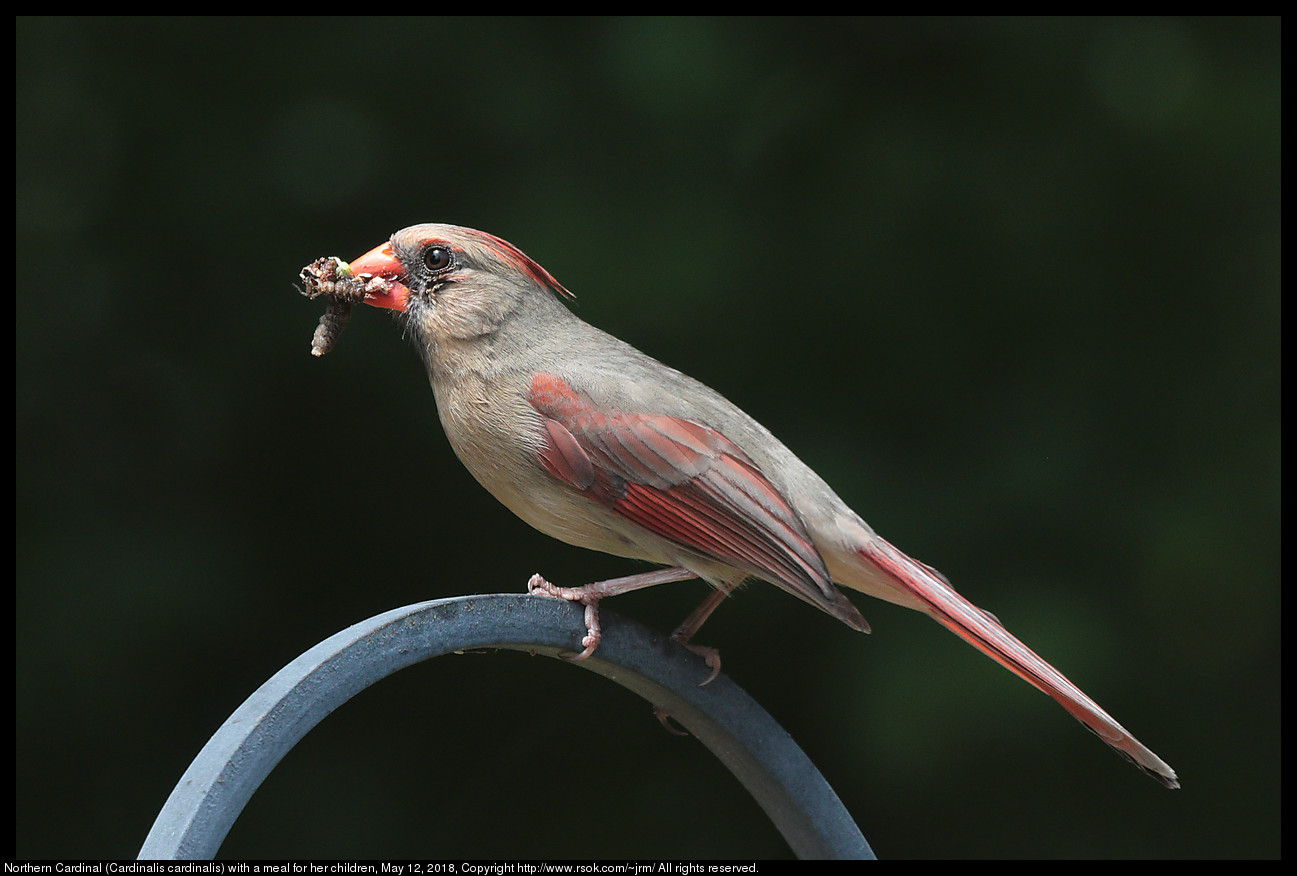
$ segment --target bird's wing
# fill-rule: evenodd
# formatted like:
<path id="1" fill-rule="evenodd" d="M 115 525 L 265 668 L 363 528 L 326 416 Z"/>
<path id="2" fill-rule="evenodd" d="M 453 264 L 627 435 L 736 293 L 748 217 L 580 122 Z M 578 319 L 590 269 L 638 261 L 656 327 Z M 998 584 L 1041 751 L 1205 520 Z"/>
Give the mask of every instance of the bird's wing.
<path id="1" fill-rule="evenodd" d="M 869 629 L 862 616 L 833 584 L 824 563 L 792 505 L 738 446 L 714 429 L 693 421 L 666 415 L 601 409 L 562 379 L 542 372 L 532 379 L 528 400 L 542 418 L 544 434 L 537 460 L 550 475 L 635 524 L 689 550 L 771 581 L 858 629 Z"/>

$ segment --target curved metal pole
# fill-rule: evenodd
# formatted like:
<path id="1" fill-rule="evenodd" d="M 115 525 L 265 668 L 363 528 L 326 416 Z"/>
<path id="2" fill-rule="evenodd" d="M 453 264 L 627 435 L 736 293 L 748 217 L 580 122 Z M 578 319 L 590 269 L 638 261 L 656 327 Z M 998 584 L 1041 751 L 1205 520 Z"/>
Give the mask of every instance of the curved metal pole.
<path id="1" fill-rule="evenodd" d="M 139 853 L 142 859 L 212 859 L 253 792 L 289 750 L 324 717 L 371 684 L 414 663 L 459 650 L 485 648 L 520 650 L 553 657 L 574 651 L 585 629 L 581 605 L 519 593 L 448 598 L 416 604 L 377 615 L 330 637 L 291 662 L 246 700 L 207 743 L 171 793 Z M 710 673 L 700 658 L 663 635 L 602 609 L 603 641 L 593 656 L 576 665 L 613 680 L 664 710 L 702 742 L 733 772 L 766 812 L 799 858 L 874 858 L 871 848 L 831 788 L 790 736 L 753 700 L 723 674 L 705 687 L 697 687 Z"/>

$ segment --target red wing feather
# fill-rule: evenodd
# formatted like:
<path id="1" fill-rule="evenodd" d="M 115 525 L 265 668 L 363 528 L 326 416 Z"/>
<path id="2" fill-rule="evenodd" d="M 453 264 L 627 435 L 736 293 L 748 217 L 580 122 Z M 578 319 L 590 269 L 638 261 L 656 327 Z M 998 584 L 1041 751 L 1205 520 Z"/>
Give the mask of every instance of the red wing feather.
<path id="1" fill-rule="evenodd" d="M 537 374 L 531 383 L 530 402 L 543 418 L 546 442 L 538 459 L 551 475 L 647 530 L 703 556 L 715 559 L 776 583 L 856 627 L 867 628 L 863 620 L 831 582 L 830 575 L 795 510 L 743 451 L 714 429 L 692 421 L 663 415 L 600 410 L 554 375 Z"/>

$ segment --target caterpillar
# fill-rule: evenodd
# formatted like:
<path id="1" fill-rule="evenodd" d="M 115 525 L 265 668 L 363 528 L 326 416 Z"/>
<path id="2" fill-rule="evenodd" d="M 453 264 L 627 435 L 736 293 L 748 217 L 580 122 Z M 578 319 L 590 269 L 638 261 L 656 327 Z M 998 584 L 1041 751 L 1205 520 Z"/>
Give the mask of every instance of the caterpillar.
<path id="1" fill-rule="evenodd" d="M 299 275 L 306 288 L 298 287 L 300 292 L 312 300 L 322 295 L 327 298 L 326 308 L 313 335 L 311 353 L 318 358 L 331 351 L 341 333 L 349 322 L 352 306 L 364 300 L 366 292 L 378 294 L 387 290 L 388 280 L 366 275 L 354 275 L 348 263 L 336 257 L 322 257 L 303 268 Z"/>

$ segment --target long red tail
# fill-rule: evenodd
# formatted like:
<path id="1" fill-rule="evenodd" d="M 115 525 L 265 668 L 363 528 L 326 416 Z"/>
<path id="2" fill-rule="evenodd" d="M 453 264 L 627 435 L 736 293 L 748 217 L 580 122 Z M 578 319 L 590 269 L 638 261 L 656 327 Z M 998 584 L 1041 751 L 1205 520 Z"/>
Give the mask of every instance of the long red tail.
<path id="1" fill-rule="evenodd" d="M 871 546 L 858 552 L 860 556 L 893 580 L 901 589 L 921 602 L 935 620 L 997 662 L 1054 699 L 1070 714 L 1098 736 L 1119 754 L 1166 787 L 1179 789 L 1179 782 L 1173 769 L 1142 744 L 1070 681 L 1011 634 L 993 616 L 971 604 L 946 583 L 939 573 L 909 557 L 884 540 L 877 537 Z"/>

